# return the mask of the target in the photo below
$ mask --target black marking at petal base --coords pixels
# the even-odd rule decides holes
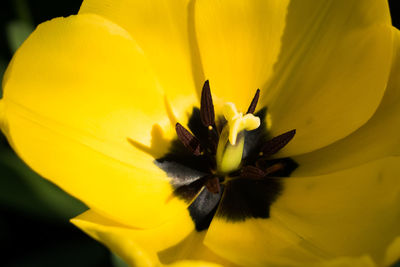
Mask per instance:
[[[208,128],[203,126],[201,119],[200,111],[198,108],[194,107],[192,110],[192,112],[187,125],[191,132],[199,139],[201,144],[203,145],[208,139]]]
[[[195,180],[193,182],[186,184],[180,185],[172,185],[175,187],[174,194],[188,203],[192,202],[193,200],[197,195],[203,187],[206,179],[208,178],[206,177],[202,177],[202,178]]]
[[[201,98],[201,104],[200,108],[201,114],[201,120],[204,126],[208,127],[209,126],[213,126],[215,123],[215,116],[213,102],[210,88],[208,79],[204,84],[202,89]]]
[[[221,191],[218,193],[213,193],[209,192],[205,187],[198,196],[189,207],[189,212],[192,219],[194,221],[196,230],[199,231],[206,230],[209,226],[214,216],[221,198],[222,194],[225,188],[221,184]]]
[[[228,221],[243,221],[249,218],[269,218],[270,214],[270,207],[280,194],[282,190],[282,185],[279,178],[253,179],[238,178],[230,181],[226,184],[223,196],[218,210],[216,216],[222,218],[224,218]]]
[[[252,100],[250,105],[247,111],[247,113],[249,113],[253,114],[255,110],[259,99],[260,89],[257,89],[256,93]]]
[[[193,181],[194,178],[199,178],[209,173],[209,165],[207,157],[203,155],[196,156],[189,152],[187,148],[184,146],[180,140],[176,139],[171,144],[169,150],[167,154],[160,158],[155,160],[155,164],[160,168],[166,172],[168,177],[174,178],[176,182],[181,181],[182,183],[186,183],[185,180]]]
[[[266,176],[260,179],[257,173],[262,173],[257,170],[247,168],[247,173],[242,177],[236,177],[226,183],[223,196],[220,203],[216,216],[224,218],[228,221],[243,221],[249,218],[269,218],[270,214],[270,207],[278,198],[283,190],[282,179],[287,179],[290,175],[298,166],[296,162],[290,158],[284,158],[282,159],[266,160],[258,167],[262,170],[266,169],[277,164],[281,164],[285,167],[272,173],[272,177]]]
[[[218,133],[216,127],[215,127],[210,131],[206,126],[205,128],[201,120],[201,111],[197,108],[193,108],[191,117],[189,119],[188,123],[188,127],[193,134],[199,139],[201,147],[206,150],[211,154],[215,154],[216,149],[218,144]]]
[[[245,165],[252,165],[258,156],[260,149],[265,143],[269,138],[267,131],[267,127],[265,117],[266,119],[267,109],[265,106],[254,115],[260,117],[260,125],[257,129],[250,131],[245,131],[245,139],[243,153],[243,157],[245,161]]]
[[[283,164],[284,166],[283,168],[276,171],[269,175],[271,177],[289,177],[294,170],[299,166],[293,159],[289,158],[281,158],[279,159],[271,159],[269,160],[261,159],[256,162],[256,166],[261,169],[265,170],[272,166],[276,164]]]

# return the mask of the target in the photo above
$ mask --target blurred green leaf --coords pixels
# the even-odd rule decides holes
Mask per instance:
[[[43,217],[48,218],[67,220],[85,211],[87,207],[79,201],[66,193],[51,183],[37,175],[18,158],[11,150],[6,147],[0,147],[0,171],[1,175],[0,182],[0,201],[1,205],[5,205],[17,210]]]
[[[12,52],[14,53],[34,29],[34,27],[28,22],[21,20],[16,20],[9,22],[6,26],[6,32],[7,36],[8,44]]]
[[[116,267],[129,267],[129,265],[123,261],[124,260],[117,255],[113,253],[111,253],[111,261],[113,266]]]
[[[39,252],[34,250],[29,253],[23,252],[21,257],[17,258],[3,266],[6,267],[25,267],[30,266],[51,267],[55,266],[59,267],[82,266],[89,267],[106,266],[107,256],[108,256],[104,251],[103,247],[99,244],[94,246],[92,242],[76,243],[78,242],[69,242],[71,243],[51,244],[45,249],[41,249]]]
[[[1,80],[7,67],[7,63],[6,60],[5,60],[2,58],[0,58],[0,80]],[[0,85],[0,97],[1,99],[3,94],[2,90],[2,88]]]
[[[34,23],[33,22],[30,9],[27,1],[25,0],[14,0],[12,1],[14,8],[16,15],[17,13],[17,18],[30,24]]]

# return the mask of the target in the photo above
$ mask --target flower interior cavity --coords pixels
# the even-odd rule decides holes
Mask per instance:
[[[289,131],[273,138],[269,137],[265,120],[267,108],[263,106],[256,114],[255,112],[260,93],[258,88],[245,115],[237,111],[234,103],[227,103],[223,106],[222,115],[215,115],[209,81],[206,81],[202,89],[200,108],[193,108],[186,128],[178,122],[176,126],[177,139],[172,141],[169,151],[163,156],[155,161],[156,165],[165,171],[171,179],[171,183],[174,189],[174,194],[188,203],[191,217],[195,224],[197,232],[208,228],[214,215],[229,221],[243,221],[249,218],[269,218],[269,207],[277,198],[282,190],[281,180],[276,177],[288,177],[298,167],[297,163],[290,158],[273,158],[271,157],[289,143],[295,135],[295,130]]]

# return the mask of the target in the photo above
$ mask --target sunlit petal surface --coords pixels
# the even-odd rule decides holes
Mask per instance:
[[[274,75],[267,85],[263,87],[264,100],[268,107],[271,117],[270,128],[274,136],[292,129],[297,129],[296,136],[287,146],[281,155],[292,155],[311,151],[327,145],[348,135],[366,122],[376,110],[384,93],[390,69],[392,49],[392,36],[389,10],[386,1],[331,0],[327,1],[309,0],[292,0],[289,6],[280,54],[274,69]]]
[[[377,111],[369,121],[359,129],[347,137],[331,145],[311,153],[306,154],[293,158],[301,165],[294,175],[315,175],[344,169],[364,163],[369,161],[387,156],[398,156],[400,149],[400,137],[399,133],[400,129],[400,78],[399,74],[400,66],[400,33],[397,29],[393,28],[394,40],[394,54],[391,73],[387,86],[384,97]]]
[[[140,1],[120,0],[116,1],[110,0],[101,1],[93,0],[85,0],[82,5],[79,14],[94,13],[109,19],[128,31],[143,50],[151,65],[157,74],[157,78],[162,85],[166,93],[170,99],[183,96],[196,96],[194,89],[197,85],[197,92],[200,93],[201,86],[204,81],[204,77],[199,58],[196,40],[194,34],[194,23],[193,19],[194,5],[194,1],[184,0],[171,1],[165,0],[148,0]]]
[[[126,31],[115,24],[98,16],[92,15],[82,15],[68,18],[59,18],[42,24],[20,49],[14,58],[3,81],[4,92],[3,111],[7,118],[3,128],[15,150],[32,168],[100,212],[107,214],[128,224],[145,227],[149,224],[157,224],[162,217],[175,215],[168,208],[179,209],[180,203],[171,198],[171,187],[163,171],[155,166],[153,154],[163,153],[168,145],[168,136],[164,136],[162,129],[174,131],[165,109],[165,101],[153,74],[148,67],[142,51]],[[133,140],[148,148],[149,153],[145,153],[133,146],[129,140]]]
[[[197,0],[195,6],[195,22],[200,52],[206,78],[209,79],[215,95],[236,104],[239,110],[245,111],[257,88],[263,87],[273,70],[273,65],[278,57],[281,45],[281,39],[285,25],[286,12],[289,1],[284,0],[270,1],[222,0],[217,1],[207,0]]]

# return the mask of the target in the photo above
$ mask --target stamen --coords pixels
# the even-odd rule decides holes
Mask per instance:
[[[268,175],[280,170],[281,170],[286,166],[282,163],[277,163],[269,167],[265,170],[265,175]]]
[[[265,144],[261,150],[263,154],[264,157],[269,157],[274,154],[276,153],[289,143],[294,136],[296,132],[295,128],[292,130],[285,133],[275,137],[265,143]]]
[[[179,139],[188,150],[192,153],[197,156],[201,155],[201,152],[200,141],[179,123],[177,123],[175,128],[176,130],[177,135]]]
[[[248,165],[249,166],[244,166],[242,169],[240,177],[250,179],[261,179],[265,177],[266,175],[266,173],[260,169],[254,166]]]
[[[203,125],[207,127],[212,126],[215,124],[215,116],[213,102],[209,84],[209,83],[208,79],[204,84],[202,90],[201,98],[200,115]]]
[[[283,169],[284,169],[285,165],[283,163],[279,162],[265,169],[265,171],[264,171],[258,167],[249,165],[242,168],[240,176],[241,178],[254,179],[262,179],[266,177],[271,174]]]
[[[256,108],[258,102],[260,91],[260,89],[257,89],[255,96],[254,96],[250,105],[247,111],[247,115],[248,114],[250,113],[253,114]]]

